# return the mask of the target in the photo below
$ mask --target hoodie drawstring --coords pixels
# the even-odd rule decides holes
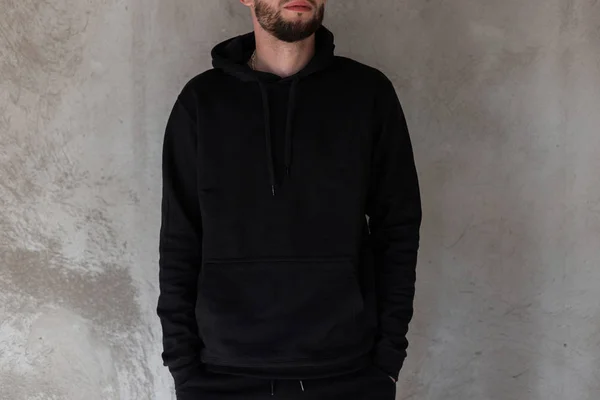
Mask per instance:
[[[292,81],[292,82],[289,94],[288,103],[288,107],[286,120],[285,137],[285,170],[288,177],[290,176],[291,163],[292,151],[292,137],[293,117],[295,112],[296,98],[296,91],[298,80],[296,79]]]
[[[271,187],[272,193],[275,197],[275,179],[274,164],[272,150],[271,126],[270,119],[270,110],[268,98],[268,93],[266,88],[264,84],[259,81],[258,83],[261,91],[263,107],[263,111],[265,130],[265,135],[267,158],[267,165]]]
[[[274,197],[276,192],[276,187],[275,170],[272,145],[271,126],[271,120],[268,93],[267,89],[263,82],[258,81],[261,93],[263,108],[263,113],[265,129],[265,140],[267,156],[267,165],[272,194]],[[292,135],[293,127],[293,119],[295,111],[296,101],[296,95],[298,79],[294,79],[291,84],[288,100],[288,105],[286,118],[285,135],[285,140],[284,144],[285,150],[284,161],[286,176],[290,176],[293,143]]]
[[[274,391],[275,381],[273,380],[270,381],[271,389],[271,396],[274,396]],[[303,382],[302,380],[299,380],[300,385],[301,389],[303,392],[305,391],[304,387]]]

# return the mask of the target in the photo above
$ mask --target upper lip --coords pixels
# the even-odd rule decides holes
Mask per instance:
[[[312,6],[309,2],[302,0],[294,0],[296,1],[292,1],[285,5],[285,8],[294,7],[298,6],[312,8]]]

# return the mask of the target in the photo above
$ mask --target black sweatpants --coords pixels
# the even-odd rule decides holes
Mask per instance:
[[[203,371],[196,377],[190,379],[178,388],[177,395],[177,400],[301,400],[395,400],[396,385],[387,374],[374,366],[368,366],[358,371],[333,377],[301,380],[295,379],[263,379]]]

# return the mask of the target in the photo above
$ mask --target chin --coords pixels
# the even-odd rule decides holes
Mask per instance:
[[[295,23],[307,23],[312,20],[310,16],[297,16],[295,17],[287,18],[288,22]]]
[[[284,9],[285,13],[291,15],[290,19],[294,20],[301,19],[309,19],[313,17],[314,15],[314,11],[306,12],[301,12],[288,10]]]
[[[296,23],[307,22],[311,20],[311,18],[309,17],[300,16],[296,16],[294,17],[286,18],[287,21],[292,23]]]

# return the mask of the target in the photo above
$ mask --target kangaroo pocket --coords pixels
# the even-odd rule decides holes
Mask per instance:
[[[204,356],[205,361],[223,365],[260,365],[336,357],[355,349],[362,337],[360,318],[364,305],[354,261],[350,258],[310,260],[224,260],[205,262],[200,277],[197,307],[197,317],[199,330],[205,345]]]

